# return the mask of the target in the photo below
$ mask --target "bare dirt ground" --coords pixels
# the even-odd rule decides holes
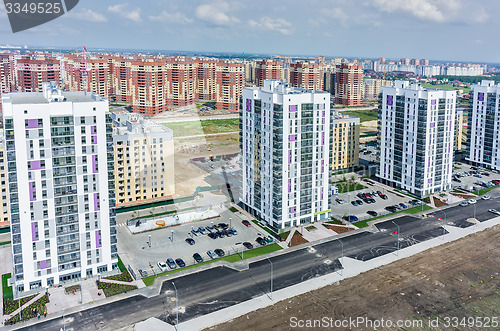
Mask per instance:
[[[231,135],[189,138],[175,139],[175,183],[176,197],[182,197],[192,195],[198,186],[206,186],[209,184],[204,180],[209,174],[191,163],[190,159],[197,157],[227,154],[235,153],[239,151],[238,138],[238,134]]]
[[[338,285],[333,285],[282,301],[272,306],[255,311],[223,324],[210,328],[210,330],[291,330],[290,318],[294,316],[303,320],[327,317],[337,320],[364,317],[372,320],[389,319],[395,323],[399,320],[422,321],[424,327],[380,327],[376,330],[499,330],[500,327],[479,328],[477,322],[469,323],[474,319],[485,322],[488,316],[500,319],[500,226],[492,228],[456,241],[428,250],[413,256],[364,273],[352,278],[341,281]],[[457,318],[457,323],[466,323],[455,327],[446,327],[442,323],[436,327],[429,326],[429,318],[446,322],[446,318]],[[376,328],[358,327],[356,328],[330,328],[337,330],[373,330]],[[294,328],[302,331],[309,328]]]

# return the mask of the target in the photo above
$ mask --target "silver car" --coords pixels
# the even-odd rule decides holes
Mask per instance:
[[[219,257],[218,256],[213,250],[209,250],[208,249],[207,254],[211,259],[215,259]]]

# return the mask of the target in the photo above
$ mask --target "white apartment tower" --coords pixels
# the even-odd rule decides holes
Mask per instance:
[[[498,147],[500,143],[500,84],[496,85],[494,81],[488,81],[484,80],[479,84],[473,85],[470,94],[470,105],[468,115],[468,125],[467,148],[466,159],[474,165],[493,169],[500,170],[500,151]]]
[[[18,293],[54,285],[67,280],[93,276],[116,267],[117,260],[113,165],[112,129],[111,116],[108,112],[108,101],[94,93],[84,92],[68,92],[57,89],[55,83],[44,83],[43,92],[15,93],[4,94],[2,98],[7,158],[13,263],[13,276]]]
[[[263,87],[251,87],[243,89],[241,114],[240,118],[242,159],[242,195],[240,199],[245,209],[276,231],[330,217],[328,186],[329,182],[329,147],[330,93],[290,87],[285,81],[264,80]]]
[[[426,89],[417,84],[409,85],[408,81],[396,81],[394,87],[382,87],[381,98],[379,102],[379,131],[380,161],[377,175],[383,183],[408,191],[420,197],[451,188],[451,179],[453,167],[453,150],[455,129],[456,91]]]

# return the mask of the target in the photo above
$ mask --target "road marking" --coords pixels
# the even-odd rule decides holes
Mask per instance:
[[[316,249],[312,247],[309,247],[308,250],[309,253],[315,253],[316,251]]]
[[[326,259],[325,261],[324,259],[324,264],[328,265],[332,264],[332,260],[328,259]]]

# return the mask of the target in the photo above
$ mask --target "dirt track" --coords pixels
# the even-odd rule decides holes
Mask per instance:
[[[457,328],[446,327],[442,324],[438,327],[428,327],[429,319],[439,317],[441,322],[446,322],[445,317],[458,317],[457,323],[464,322],[463,318],[477,318],[485,323],[487,317],[497,317],[500,321],[500,225],[496,227],[432,249],[343,281],[338,285],[333,285],[280,302],[272,306],[249,313],[229,322],[214,327],[209,330],[291,330],[290,318],[294,316],[301,320],[315,319],[319,320],[326,316],[334,320],[355,319],[361,316],[372,320],[389,319],[395,323],[399,320],[421,320],[425,330],[500,330],[500,326],[487,328],[474,327],[474,324],[457,324]],[[380,327],[376,330],[419,330],[423,328]],[[372,330],[376,328],[362,327],[357,328],[341,327],[331,329],[340,330]],[[298,327],[293,329],[307,329]]]

